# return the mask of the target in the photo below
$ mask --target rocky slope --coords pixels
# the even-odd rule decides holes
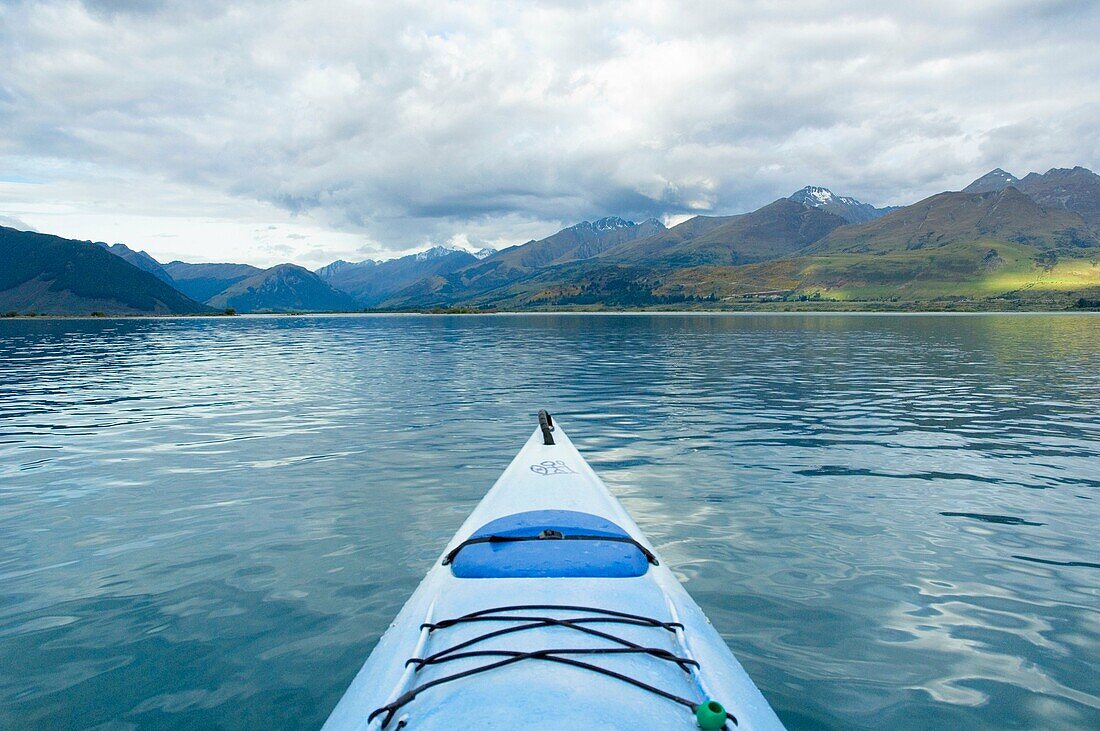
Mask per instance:
[[[807,206],[821,209],[840,217],[848,223],[862,223],[882,217],[897,207],[878,208],[850,197],[837,195],[827,188],[816,186],[807,186],[789,196],[789,199]]]

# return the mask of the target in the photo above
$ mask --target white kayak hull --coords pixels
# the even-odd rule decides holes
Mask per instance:
[[[717,700],[731,715],[724,729],[783,729],[782,724],[709,621],[650,546],[642,532],[558,427],[549,446],[538,429],[469,517],[390,626],[325,724],[325,730],[580,728],[629,729],[699,729],[693,705]],[[464,543],[488,525],[506,525],[517,516],[586,516],[585,529],[558,526],[540,538],[563,538],[562,532],[578,540],[496,543],[497,537]],[[620,527],[627,537],[600,539],[602,526]],[[407,663],[412,658],[436,658],[429,664]]]

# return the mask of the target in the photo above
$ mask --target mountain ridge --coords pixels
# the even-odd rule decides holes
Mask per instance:
[[[615,245],[666,230],[662,223],[652,218],[638,223],[615,216],[609,216],[591,221],[584,221],[565,228],[547,237],[499,250],[485,258],[449,272],[441,272],[412,283],[378,303],[391,302],[425,301],[437,296],[447,300],[461,292],[486,292],[522,281],[544,267],[590,258]]]
[[[1067,210],[1045,208],[1012,185],[1004,189],[977,193],[955,192],[940,193],[870,222],[835,231],[807,249],[806,254],[841,253],[888,253],[899,250],[911,250],[985,239],[1026,244],[1042,251],[1063,248],[1087,248],[1100,243],[1080,215]]]
[[[318,275],[331,286],[350,295],[361,308],[376,305],[392,294],[420,280],[445,274],[477,262],[477,257],[462,249],[449,249],[445,247],[434,247],[426,251],[380,262],[371,260],[356,263],[342,262],[340,266],[335,266],[335,262],[317,270]]]
[[[866,222],[882,216],[898,207],[894,206],[879,208],[847,196],[838,196],[829,189],[822,186],[808,185],[788,197],[788,199],[811,207],[819,208],[842,218],[848,223],[856,224]]]
[[[1051,168],[1045,173],[1032,172],[1019,179],[998,167],[974,181],[962,192],[984,192],[998,190],[1013,186],[1040,204],[1050,208],[1061,208],[1079,214],[1091,228],[1100,232],[1100,176],[1082,165],[1071,168]]]
[[[245,264],[219,263],[204,263],[194,264],[176,260],[162,266],[172,278],[172,285],[191,298],[202,302],[242,280],[262,271],[260,268]]]
[[[174,286],[174,279],[157,260],[143,250],[136,251],[121,243],[110,245],[101,242],[99,245],[111,253],[122,258],[136,267],[152,274],[171,286]]]
[[[646,263],[677,267],[708,265],[736,266],[790,254],[816,241],[833,229],[845,225],[844,219],[820,208],[808,206],[783,197],[753,212],[699,221],[693,219],[653,236],[622,244],[601,253],[601,259],[638,265]]]
[[[613,247],[596,257],[553,264],[531,270],[494,288],[470,288],[458,279],[408,288],[382,306],[403,308],[433,306],[520,309],[554,307],[626,307],[750,300],[757,297],[898,300],[1005,297],[1030,298],[1079,296],[1085,302],[1100,295],[1100,236],[1073,210],[1043,206],[1015,187],[980,193],[944,192],[860,224],[849,224],[821,209],[782,199],[751,213],[722,217],[695,217],[658,235]],[[733,231],[755,229],[758,223],[778,246],[756,248],[754,259],[725,259],[741,240]],[[763,214],[795,210],[833,220],[826,230],[797,240],[787,218]]]
[[[441,245],[388,261],[334,261],[311,272],[290,263],[262,269],[242,264],[192,264],[176,260],[162,265],[147,253],[119,244],[95,244],[52,237],[60,268],[48,257],[17,269],[27,276],[4,289],[19,308],[76,312],[95,310],[133,314],[207,311],[201,301],[221,309],[268,312],[451,307],[633,306],[718,301],[786,292],[785,296],[901,298],[941,297],[957,291],[967,297],[1034,291],[1084,292],[1083,301],[1100,294],[1100,176],[1079,166],[1031,173],[1019,179],[999,167],[979,177],[962,191],[938,193],[908,206],[877,208],[819,186],[808,186],[753,211],[727,216],[695,216],[669,229],[654,218],[638,223],[615,215],[576,223],[543,238],[498,250]],[[118,289],[122,280],[135,288],[135,300]],[[7,240],[35,234],[8,229]],[[136,271],[157,281],[134,280]],[[90,247],[118,264],[88,253]]]
[[[87,241],[77,241],[46,234],[22,231],[0,226],[0,258],[5,264],[0,270],[0,310],[49,314],[89,314],[97,312],[116,314],[199,314],[211,312],[210,308],[187,297],[153,274],[134,265],[109,250],[106,246]]]
[[[978,178],[965,187],[961,192],[972,193],[990,192],[1000,190],[1010,185],[1018,186],[1019,179],[1000,168],[995,169]]]
[[[359,309],[352,296],[333,288],[314,273],[300,266],[292,264],[280,264],[259,272],[238,282],[207,300],[206,305],[217,308],[231,308],[241,312],[349,311]]]

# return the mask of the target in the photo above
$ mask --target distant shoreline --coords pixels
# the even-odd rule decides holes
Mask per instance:
[[[955,307],[924,308],[880,307],[820,307],[824,303],[818,302],[812,308],[765,306],[747,307],[670,309],[666,308],[559,308],[511,310],[431,309],[341,311],[298,311],[239,313],[233,316],[221,313],[163,314],[123,313],[113,314],[61,314],[7,315],[0,318],[0,322],[7,320],[31,321],[36,320],[107,320],[130,319],[154,320],[173,319],[222,319],[270,317],[304,317],[405,316],[409,315],[432,316],[555,315],[715,315],[780,314],[825,315],[848,314],[911,315],[1008,314],[1041,314],[1045,315],[1100,314],[1100,307],[1073,307],[1058,309]]]

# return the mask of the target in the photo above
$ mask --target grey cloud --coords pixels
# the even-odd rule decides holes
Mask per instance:
[[[0,6],[1,155],[150,175],[244,199],[263,201],[397,251],[464,233],[474,245],[543,236],[562,224],[611,213],[636,218],[692,212],[734,212],[753,208],[813,181],[880,204],[905,202],[962,183],[996,165],[1020,171],[1076,164],[1099,167],[1100,9],[1090,2],[930,2],[896,6],[873,2],[699,3],[686,12],[679,2],[526,5],[326,2],[303,4],[97,1],[79,4],[46,2]]]
[[[295,250],[290,246],[283,244],[265,244],[261,247],[266,251],[270,253],[282,256],[287,256],[293,254]]]

